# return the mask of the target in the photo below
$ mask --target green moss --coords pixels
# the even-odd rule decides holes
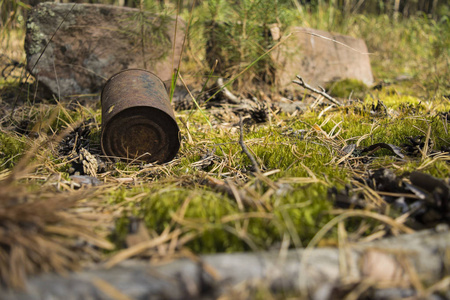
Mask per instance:
[[[25,138],[2,132],[0,132],[0,170],[8,169],[12,168],[22,155],[25,149]]]
[[[144,189],[139,188],[114,196],[113,204],[121,203],[124,197],[131,197],[137,193],[148,192],[147,196],[142,199],[137,203],[130,203],[132,214],[128,214],[117,220],[113,240],[118,245],[122,245],[127,234],[130,215],[142,219],[150,230],[161,233],[168,227],[181,226],[185,232],[195,233],[197,237],[185,246],[198,253],[233,252],[254,249],[269,249],[273,244],[280,243],[286,232],[294,233],[303,243],[307,243],[317,231],[330,218],[322,213],[331,207],[331,203],[326,199],[327,187],[316,184],[304,188],[295,188],[294,192],[281,196],[273,196],[270,200],[271,204],[276,204],[271,212],[264,214],[272,216],[270,218],[254,217],[225,221],[227,216],[245,215],[245,212],[239,211],[236,201],[225,195],[203,188],[160,188]],[[181,208],[187,200],[188,205],[185,213],[181,220],[173,217]],[[242,226],[246,222],[245,231]]]
[[[330,95],[335,96],[333,97],[347,98],[351,96],[354,100],[356,98],[363,99],[369,88],[362,82],[358,80],[354,79],[343,79],[345,80],[338,81],[327,85],[326,88]]]
[[[317,232],[332,217],[326,212],[333,207],[328,195],[328,188],[332,186],[340,188],[353,176],[345,166],[330,163],[339,156],[338,149],[319,138],[321,134],[313,133],[307,138],[287,133],[286,126],[272,127],[266,125],[255,127],[250,131],[246,129],[244,140],[247,146],[267,170],[279,169],[278,173],[271,175],[270,179],[279,184],[288,178],[297,177],[310,177],[310,170],[319,179],[330,184],[289,184],[268,199],[271,208],[268,212],[272,218],[248,218],[244,232],[240,231],[243,220],[224,222],[227,216],[242,214],[233,198],[192,182],[181,188],[162,184],[149,190],[148,195],[133,208],[133,215],[144,219],[148,228],[159,233],[169,226],[177,226],[172,217],[189,198],[189,204],[184,217],[184,221],[179,224],[183,229],[196,234],[196,238],[186,245],[196,253],[229,252],[255,249],[268,249],[280,243],[283,237],[287,234],[294,240],[306,245]],[[407,136],[419,134],[431,125],[433,138],[437,139],[445,134],[443,125],[437,121],[436,117],[428,115],[433,107],[421,104],[420,100],[414,97],[394,95],[389,97],[380,92],[380,99],[384,100],[388,113],[376,115],[371,113],[373,100],[368,100],[359,107],[364,114],[357,114],[343,109],[332,112],[321,117],[315,112],[308,112],[303,115],[301,120],[285,120],[293,132],[300,130],[311,131],[312,124],[322,124],[325,119],[329,118],[328,123],[321,126],[323,131],[329,132],[340,122],[336,134],[339,130],[338,139],[356,142],[362,136],[371,134],[360,142],[360,147],[368,146],[374,143],[383,142],[398,145],[406,141]],[[225,172],[239,170],[246,173],[251,163],[238,144],[238,135],[217,129],[207,129],[200,131],[192,131],[195,139],[209,141],[202,146],[183,144],[181,151],[182,161],[171,169],[175,176],[196,176],[197,171],[189,165],[199,160],[207,152],[213,153],[218,157],[206,171],[216,170],[223,161],[229,161]],[[375,153],[378,158],[373,159],[369,166],[374,169],[394,165],[401,166],[397,173],[402,174],[423,165],[424,160],[413,158],[401,163],[390,151],[384,150]],[[425,168],[426,172],[443,175],[449,169],[444,161],[435,161]],[[258,187],[252,184],[252,178],[248,184],[261,196],[272,188],[263,183]],[[192,127],[203,125],[205,121],[199,115],[192,118]],[[348,221],[349,228],[357,228],[361,220]],[[403,104],[413,105],[411,109],[404,109]],[[422,114],[421,119],[410,115],[416,113]],[[378,226],[377,222],[369,222],[373,227]],[[255,208],[247,208],[245,212],[252,212]],[[125,220],[120,220],[117,224],[122,224]]]

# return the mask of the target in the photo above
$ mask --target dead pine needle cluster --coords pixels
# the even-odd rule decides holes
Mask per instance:
[[[13,288],[23,288],[27,277],[33,274],[38,274],[42,272],[55,272],[64,273],[81,268],[83,262],[98,261],[101,257],[101,249],[112,249],[112,244],[95,232],[93,227],[94,223],[92,216],[85,216],[77,212],[77,203],[82,200],[93,196],[92,192],[83,191],[61,192],[54,189],[55,181],[51,185],[38,188],[24,185],[23,181],[35,177],[30,174],[22,174],[23,178],[16,178],[20,170],[16,167],[0,181],[2,187],[0,191],[0,265],[1,269],[0,276],[1,285]]]

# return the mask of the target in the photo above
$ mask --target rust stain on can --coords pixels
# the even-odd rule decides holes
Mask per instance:
[[[163,163],[172,160],[178,152],[180,146],[179,135],[179,129],[163,82],[154,74],[145,70],[135,69],[129,69],[113,75],[106,83],[101,94],[102,114],[102,123],[101,146],[105,155],[124,159]]]

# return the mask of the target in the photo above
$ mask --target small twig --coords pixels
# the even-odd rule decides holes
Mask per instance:
[[[340,102],[329,95],[328,95],[322,87],[320,87],[321,90],[316,89],[307,84],[303,79],[303,78],[298,75],[297,76],[298,80],[299,81],[295,80],[292,82],[295,83],[303,87],[304,88],[322,96],[332,102],[338,106],[342,106],[342,104]]]
[[[258,174],[261,173],[260,169],[256,160],[252,154],[250,152],[245,144],[243,140],[243,129],[242,114],[239,114],[239,118],[240,136],[239,143],[243,151],[248,157],[251,161],[254,168]]]

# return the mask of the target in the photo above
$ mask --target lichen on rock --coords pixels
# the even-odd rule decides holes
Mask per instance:
[[[46,87],[53,93],[59,96],[65,96],[77,94],[92,94],[99,93],[106,80],[114,74],[124,69],[133,68],[144,68],[155,73],[164,81],[171,80],[173,64],[177,65],[181,55],[182,43],[184,39],[184,23],[180,18],[175,28],[175,18],[130,8],[95,4],[52,3],[46,2],[38,5],[31,11],[27,24],[27,33],[25,41],[25,47],[27,58],[27,67],[31,74],[35,76],[40,83]],[[151,30],[143,37],[138,24],[158,26],[157,35]],[[145,38],[145,43],[139,42]],[[161,36],[165,37],[163,42]]]

